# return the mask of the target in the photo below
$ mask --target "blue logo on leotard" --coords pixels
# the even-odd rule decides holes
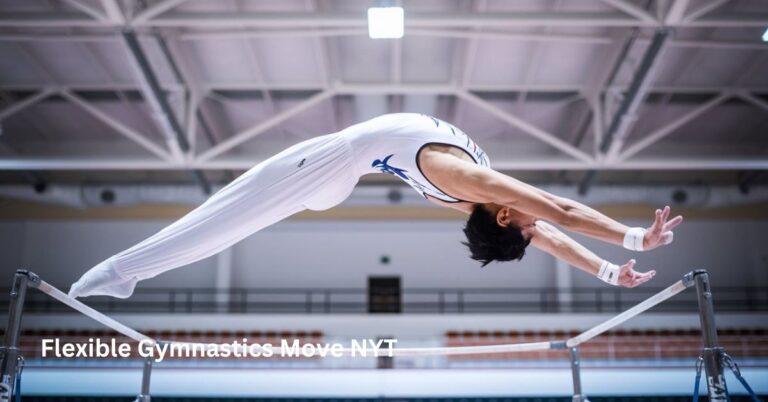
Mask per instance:
[[[382,173],[387,173],[398,176],[404,180],[409,180],[410,178],[404,173],[408,172],[406,170],[391,166],[388,163],[389,159],[394,155],[390,154],[389,156],[385,157],[383,161],[378,159],[374,160],[371,167],[379,169]]]
[[[426,199],[428,199],[427,192],[430,191],[434,194],[438,194],[442,196],[448,196],[436,188],[430,188],[420,183],[416,180],[406,174],[407,170],[395,167],[388,164],[389,159],[394,155],[390,154],[389,156],[385,157],[383,161],[378,159],[374,160],[371,166],[374,168],[378,168],[382,173],[388,173],[399,177],[421,194]]]

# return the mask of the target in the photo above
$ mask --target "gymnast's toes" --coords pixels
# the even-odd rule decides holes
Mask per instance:
[[[106,260],[88,271],[76,282],[72,286],[69,293],[70,297],[79,297],[99,295],[106,295],[126,298],[131,295],[136,284],[136,280],[132,278],[127,279],[119,275],[115,270],[110,260]]]

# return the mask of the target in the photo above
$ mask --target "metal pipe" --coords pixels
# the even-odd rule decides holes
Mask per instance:
[[[669,35],[669,31],[665,29],[661,29],[656,31],[636,73],[628,89],[628,92],[611,122],[609,128],[600,145],[600,150],[603,154],[607,153],[615,140],[620,140],[627,134],[629,126],[636,118],[635,113],[644,99],[650,84],[653,74],[654,66],[658,64],[658,57],[662,51]]]
[[[147,356],[144,362],[142,376],[141,393],[136,397],[136,402],[151,402],[150,389],[150,384],[152,365],[152,357]]]
[[[573,388],[574,392],[572,400],[574,402],[588,402],[587,398],[582,392],[581,380],[580,373],[580,357],[579,352],[577,347],[572,347],[574,348],[570,348],[570,355],[571,367],[573,383]]]
[[[15,274],[9,300],[9,307],[8,320],[3,343],[0,353],[3,356],[0,365],[0,401],[8,401],[13,399],[15,392],[16,379],[20,354],[18,346],[20,336],[23,310],[27,288],[30,281],[34,281],[37,277],[25,270],[18,270]]]
[[[158,120],[168,140],[175,143],[182,152],[187,152],[191,149],[181,126],[165,95],[158,79],[151,67],[149,60],[145,54],[134,31],[125,28],[122,33],[126,46],[134,60],[141,78],[146,85],[145,94],[146,99]],[[196,169],[191,171],[193,178],[201,188],[204,194],[209,195],[211,191],[211,187],[202,170]]]
[[[155,340],[139,332],[88,306],[76,299],[69,296],[65,293],[35,276],[37,279],[34,285],[37,289],[51,297],[68,306],[86,316],[126,336],[139,342],[145,342],[150,346],[155,344]]]
[[[710,401],[729,401],[724,374],[723,356],[724,352],[718,342],[717,329],[715,324],[714,311],[712,296],[708,274],[706,270],[696,270],[693,274],[697,293],[697,297],[704,349],[703,350],[704,368],[706,373],[709,398]]]
[[[599,147],[600,152],[605,155],[615,147],[614,141],[622,141],[629,132],[629,128],[637,118],[636,113],[649,91],[655,68],[658,64],[659,56],[662,52],[670,34],[668,29],[658,29],[655,33],[631,82],[627,92],[613,118],[606,133],[603,137]],[[579,194],[585,195],[596,179],[597,170],[588,170],[579,186]]]
[[[687,280],[687,276],[666,288],[625,311],[567,340],[567,347],[575,347],[590,340],[599,335],[615,327],[665,301],[688,288],[691,282]]]

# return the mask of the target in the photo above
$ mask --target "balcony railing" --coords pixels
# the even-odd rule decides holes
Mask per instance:
[[[348,288],[239,288],[225,289],[203,288],[140,288],[127,300],[105,297],[90,297],[82,300],[98,310],[108,313],[271,313],[322,314],[367,313],[367,290]],[[586,313],[617,313],[645,299],[661,289],[645,287],[640,289],[608,288],[582,288],[566,290],[550,288],[406,288],[402,290],[401,311],[407,314],[547,313],[575,312]],[[724,287],[712,289],[717,296],[716,308],[721,312],[768,312],[768,289],[755,287]],[[27,295],[25,311],[31,313],[68,312],[69,308],[40,293],[32,292]],[[691,312],[696,310],[695,293],[683,293],[655,308],[655,312]],[[9,289],[0,289],[0,311],[7,311]]]

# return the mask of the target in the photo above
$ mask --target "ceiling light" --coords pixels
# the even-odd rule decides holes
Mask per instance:
[[[768,42],[768,27],[762,36],[762,40],[765,42]]]
[[[374,39],[387,38],[402,38],[404,33],[404,11],[402,7],[372,7],[368,9],[368,19],[369,37]]]

